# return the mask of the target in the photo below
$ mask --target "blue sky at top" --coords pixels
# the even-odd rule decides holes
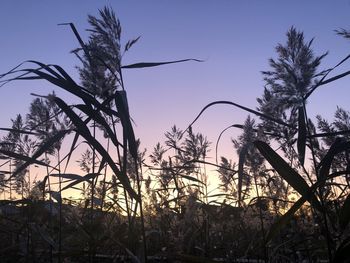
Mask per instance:
[[[256,108],[256,97],[260,96],[264,85],[260,71],[268,69],[268,58],[275,56],[274,46],[278,43],[285,43],[285,32],[292,26],[304,32],[307,40],[315,37],[314,45],[315,53],[319,55],[326,51],[330,52],[320,69],[328,69],[350,53],[350,42],[336,36],[333,29],[350,28],[350,2],[345,0],[333,1],[300,0],[292,1],[222,1],[189,0],[166,1],[162,0],[138,1],[18,1],[1,1],[0,18],[1,43],[0,54],[0,72],[3,73],[24,60],[33,59],[46,63],[54,63],[63,66],[74,78],[78,79],[74,66],[79,62],[68,52],[79,45],[68,27],[57,26],[58,22],[73,22],[83,36],[87,37],[87,14],[98,15],[98,9],[106,5],[114,9],[122,23],[124,44],[129,39],[142,35],[141,39],[123,58],[124,64],[142,61],[163,61],[190,58],[204,59],[204,63],[187,63],[142,70],[129,70],[124,73],[132,116],[136,124],[135,128],[137,136],[141,138],[144,146],[150,149],[159,141],[164,139],[163,133],[175,124],[184,129],[205,105],[215,100],[227,100]],[[18,113],[26,114],[31,99],[30,92],[45,94],[53,90],[51,86],[41,82],[17,82],[1,88],[0,105],[0,127],[10,126],[10,119]],[[335,86],[322,87],[310,98],[308,107],[312,119],[318,112],[330,118],[338,105],[350,110],[348,99],[350,94],[349,79],[340,80]],[[235,123],[242,123],[248,114],[240,110],[225,106],[219,106],[208,111],[194,126],[194,130],[204,133],[213,143],[223,128]],[[230,138],[238,134],[232,130],[225,135],[221,147],[223,154],[231,154]],[[70,98],[60,91],[56,92],[70,102]],[[348,70],[349,63],[340,68],[339,72]]]

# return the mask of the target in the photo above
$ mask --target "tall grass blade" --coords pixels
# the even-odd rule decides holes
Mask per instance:
[[[304,107],[300,106],[298,110],[298,132],[297,145],[299,162],[302,164],[300,165],[304,165],[305,156],[306,144],[306,137],[307,133],[305,116]]]
[[[233,125],[231,125],[222,130],[219,135],[216,142],[215,147],[216,164],[218,164],[218,146],[222,136],[224,132],[225,132],[229,129],[234,127],[243,129],[243,125],[235,124]]]
[[[199,118],[204,112],[206,110],[212,106],[215,105],[221,104],[230,105],[234,106],[251,113],[260,117],[274,122],[290,128],[293,128],[293,126],[284,122],[281,120],[273,118],[260,112],[246,107],[233,102],[227,101],[215,101],[211,103],[210,103],[203,108],[197,116],[191,123],[185,131],[183,131],[183,135],[188,129],[188,128],[192,126]]]
[[[60,174],[51,174],[48,176],[55,177],[60,177],[65,179],[74,180],[81,180],[82,178],[83,177],[77,174],[67,173],[62,173]]]
[[[335,80],[345,76],[345,75],[350,74],[350,72],[349,71],[345,73],[339,75],[335,77],[325,80],[325,79],[329,74],[331,72],[342,64],[350,58],[350,55],[348,55],[337,64],[332,68],[327,70],[327,72],[321,79],[319,82],[315,84],[305,96],[304,98],[304,102],[319,86],[335,81]],[[325,56],[327,53],[324,55]]]
[[[99,112],[95,110],[90,106],[82,104],[78,104],[80,105],[75,105],[76,109],[77,108],[83,112],[97,123],[101,125],[104,128],[108,135],[111,140],[116,147],[121,146],[117,139],[115,134],[108,123],[106,122],[105,118],[103,118]]]
[[[90,56],[85,44],[79,34],[74,24],[72,23],[61,23],[57,25],[69,25],[74,34],[87,57],[90,59]]]
[[[50,165],[44,162],[28,156],[16,153],[12,151],[2,150],[0,148],[0,153],[7,156],[15,159],[20,160],[27,162],[31,162],[31,163],[43,166],[48,166],[52,168]]]
[[[69,163],[70,163],[70,160],[75,149],[76,149],[79,136],[78,132],[77,134],[76,132],[74,135],[73,141],[72,141],[70,149],[66,157],[67,157],[66,165],[65,166],[64,171],[66,171]]]
[[[336,139],[327,152],[325,156],[324,156],[319,164],[319,179],[322,181],[324,186],[325,181],[328,176],[330,171],[331,165],[335,156],[335,155],[339,153],[339,150],[344,150],[342,146],[343,146],[344,142],[341,138],[336,138]]]
[[[65,112],[68,117],[76,127],[76,132],[78,133],[88,141],[91,146],[95,148],[100,155],[104,158],[111,168],[124,187],[133,198],[139,201],[140,197],[136,193],[131,186],[129,181],[126,175],[120,172],[120,171],[111,157],[101,144],[91,134],[87,126],[81,119],[61,98],[55,97],[54,100],[58,107]]]
[[[267,143],[260,141],[255,141],[254,144],[270,164],[278,173],[281,177],[285,180],[300,194],[307,200],[317,209],[322,212],[322,207],[311,189],[303,178],[291,167],[285,162],[283,158],[278,155]]]
[[[130,119],[128,105],[126,93],[125,89],[121,91],[117,91],[115,101],[116,99],[116,106],[118,111],[120,115],[120,119],[125,132],[123,132],[123,135],[127,137],[127,140],[129,145],[129,149],[130,153],[134,159],[137,159],[137,145],[132,125]]]
[[[95,178],[96,176],[101,175],[98,173],[89,173],[84,176],[75,175],[70,178],[74,178],[74,182],[72,182],[64,187],[63,187],[61,191],[63,191],[73,187],[74,186],[82,182],[86,181],[90,181],[90,180]],[[63,174],[63,176],[69,176],[67,174]],[[65,178],[67,177],[63,177]]]
[[[125,69],[136,68],[141,68],[154,67],[169,64],[185,62],[190,61],[203,62],[203,60],[193,59],[185,59],[181,60],[172,61],[162,62],[144,62],[127,65],[122,66],[121,68],[127,68]]]

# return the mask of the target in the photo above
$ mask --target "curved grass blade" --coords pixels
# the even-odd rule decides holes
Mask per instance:
[[[326,72],[319,82],[314,85],[306,95],[304,98],[304,101],[320,86],[328,83],[345,76],[345,75],[350,74],[350,71],[346,72],[347,74],[344,73],[330,79],[326,80],[325,79],[329,74],[331,72],[346,61],[350,58],[350,55],[348,55],[337,64],[332,68],[327,70],[327,74]],[[327,53],[322,56],[323,57],[328,54]]]
[[[64,80],[64,77],[63,77],[51,68],[51,66],[55,66],[54,65],[50,65],[50,64],[47,65],[43,63],[33,60],[27,60],[29,61],[25,61],[31,63],[36,64],[41,67],[38,69],[43,69],[47,71],[49,73],[56,77],[57,79]]]
[[[126,136],[128,141],[130,154],[131,154],[134,159],[137,159],[137,145],[132,125],[130,119],[127,98],[125,89],[121,91],[117,91],[115,100],[116,106],[120,115],[120,119],[123,127],[124,129],[123,136]]]
[[[117,138],[115,134],[108,123],[106,121],[100,114],[98,111],[92,109],[92,107],[85,105],[80,104],[75,106],[77,108],[83,112],[92,119],[102,126],[105,130],[109,136],[109,137],[115,146],[120,146],[120,144],[116,138]]]
[[[243,129],[243,125],[235,124],[233,125],[231,125],[227,127],[223,130],[220,133],[216,142],[215,150],[216,156],[216,164],[218,164],[218,148],[219,142],[224,132],[225,132],[229,129],[234,127]]]
[[[101,174],[98,173],[89,173],[84,176],[82,176],[76,175],[79,177],[74,177],[77,179],[74,179],[75,181],[62,188],[61,192],[62,191],[63,191],[67,189],[71,188],[76,185],[80,183],[85,181],[89,181],[89,180],[94,178],[99,175]],[[58,176],[60,176],[59,174]]]
[[[81,176],[76,174],[66,173],[62,173],[60,174],[51,174],[48,176],[56,177],[60,177],[65,179],[74,180],[82,180],[80,179],[84,177]]]
[[[214,105],[221,104],[231,105],[239,108],[246,111],[265,119],[267,119],[274,122],[290,128],[293,128],[293,126],[284,122],[281,120],[273,118],[260,112],[246,107],[230,101],[215,101],[211,103],[210,103],[203,108],[197,116],[191,123],[186,130],[183,131],[182,135],[196,122],[203,113],[203,112],[209,108]]]
[[[96,100],[90,95],[88,90],[76,84],[73,80],[60,66],[56,65],[47,65],[40,62],[31,60],[32,61],[25,61],[36,64],[41,66],[35,69],[31,68],[23,69],[7,73],[12,74],[21,72],[25,72],[19,76],[12,78],[13,79],[3,81],[3,85],[9,82],[9,81],[20,80],[41,79],[46,80],[56,86],[60,87],[65,90],[80,98],[87,104],[92,104],[97,107],[99,106]],[[59,74],[50,68],[53,67],[60,72],[63,76],[59,75]],[[24,76],[31,74],[35,75],[26,77]],[[47,71],[51,74],[41,71],[43,70]]]
[[[328,79],[323,81],[319,84],[319,86],[327,84],[336,80],[344,77],[350,74],[350,71],[345,72],[343,73]]]
[[[9,157],[20,160],[27,162],[32,162],[30,163],[37,164],[43,166],[47,166],[53,168],[48,164],[42,161],[40,161],[34,158],[27,156],[16,153],[11,151],[3,150],[0,149],[0,153],[1,153]]]
[[[193,59],[184,59],[182,60],[171,61],[163,62],[144,62],[127,65],[122,66],[121,68],[127,68],[125,69],[136,68],[143,68],[154,67],[169,64],[179,63],[184,62],[190,61],[203,62],[203,60]]]
[[[306,136],[307,132],[306,125],[305,116],[304,107],[299,107],[298,112],[298,133],[297,144],[299,163],[300,161],[301,165],[304,165],[305,156],[306,142]]]
[[[221,138],[224,132],[231,128],[236,128],[243,129],[244,126],[240,124],[234,124],[227,127],[221,131],[216,142],[215,150],[216,156],[216,165],[218,162],[218,145]],[[268,135],[276,137],[281,137],[281,135],[275,133],[267,132],[262,132],[264,135]],[[257,132],[261,132],[257,129],[253,129],[253,131]],[[349,132],[350,134],[350,131]]]
[[[87,49],[85,44],[79,34],[74,24],[72,23],[61,23],[57,25],[69,25],[71,28],[80,45],[84,51],[85,55],[89,58],[90,61],[90,58],[91,60],[90,55]]]
[[[72,141],[70,149],[68,153],[65,157],[66,158],[67,158],[66,164],[64,170],[65,171],[66,171],[72,155],[77,146],[77,142],[79,137],[79,135],[77,132],[74,136],[73,141]]]
[[[330,168],[333,161],[335,155],[338,154],[340,149],[342,149],[344,142],[341,138],[336,138],[336,139],[329,149],[325,156],[324,156],[319,164],[318,169],[319,167],[319,179],[322,180],[323,180],[323,186],[325,182],[325,181],[329,174]]]
[[[140,197],[136,193],[131,186],[127,176],[125,174],[121,173],[109,154],[104,148],[91,134],[87,126],[81,119],[61,98],[55,97],[54,100],[58,107],[63,110],[75,126],[76,128],[76,132],[86,139],[91,146],[94,147],[110,166],[112,170],[130,195],[130,196],[139,201],[140,201]]]
[[[285,162],[283,158],[278,155],[267,143],[260,141],[255,141],[254,144],[265,158],[270,164],[279,174],[282,178],[288,182],[293,188],[307,200],[317,209],[322,212],[322,207],[318,200],[311,189],[303,178],[291,167]]]

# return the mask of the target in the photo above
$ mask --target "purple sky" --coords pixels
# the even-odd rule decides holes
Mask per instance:
[[[124,64],[145,61],[163,61],[190,58],[204,59],[204,63],[191,62],[149,69],[125,70],[124,75],[131,113],[135,123],[136,136],[141,138],[144,147],[148,148],[148,153],[157,142],[165,140],[163,134],[174,124],[184,130],[205,105],[215,100],[229,100],[252,108],[256,108],[256,98],[262,94],[264,84],[260,71],[269,69],[268,58],[275,57],[275,45],[286,41],[285,33],[292,26],[304,31],[307,41],[315,36],[314,47],[315,53],[319,55],[326,51],[330,51],[320,69],[325,69],[334,65],[350,53],[350,42],[336,35],[333,30],[341,28],[350,28],[350,2],[345,0],[331,1],[308,0],[282,1],[235,1],[231,0],[223,1],[186,0],[168,1],[161,0],[139,1],[28,1],[6,0],[1,2],[0,17],[1,46],[0,51],[0,73],[6,72],[12,67],[25,60],[30,59],[61,65],[74,78],[78,80],[74,66],[79,62],[68,52],[79,45],[68,27],[57,26],[58,23],[73,22],[81,34],[86,37],[87,14],[98,15],[98,9],[105,5],[112,6],[123,25],[123,42],[141,35],[141,39],[124,57]],[[11,119],[18,113],[26,114],[31,100],[30,92],[46,95],[54,89],[45,82],[16,82],[1,88],[0,105],[0,127],[9,127]],[[330,119],[338,105],[347,109],[350,92],[348,78],[338,82],[336,86],[324,86],[314,93],[308,103],[309,117],[313,118],[318,112]],[[194,131],[201,131],[214,143],[221,130],[232,124],[243,122],[247,114],[241,110],[227,106],[216,106],[208,111],[194,126]],[[237,134],[233,129],[226,133],[220,146],[220,152],[230,158],[234,158],[230,138]],[[337,73],[347,71],[350,63],[346,63]],[[58,95],[70,101],[61,91],[55,91]]]

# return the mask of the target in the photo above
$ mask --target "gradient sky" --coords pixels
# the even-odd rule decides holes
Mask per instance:
[[[341,28],[350,28],[350,0],[327,1],[323,0],[294,1],[268,0],[264,1],[202,0],[96,1],[86,0],[32,1],[1,0],[0,17],[1,46],[0,51],[0,73],[5,72],[22,61],[29,59],[61,65],[74,79],[79,80],[74,66],[78,64],[77,60],[69,51],[79,46],[69,27],[57,26],[58,23],[73,22],[81,34],[86,39],[87,34],[84,30],[89,27],[86,20],[88,14],[97,15],[99,9],[106,5],[112,7],[120,19],[123,30],[123,42],[141,36],[140,41],[124,56],[123,65],[143,61],[163,61],[190,58],[204,59],[203,63],[191,62],[148,69],[124,70],[124,76],[131,113],[136,124],[135,129],[137,137],[141,138],[143,146],[150,150],[159,141],[164,141],[164,132],[174,124],[184,130],[205,105],[216,100],[228,100],[253,108],[257,107],[256,98],[262,94],[264,84],[260,71],[269,69],[268,59],[275,56],[275,46],[279,43],[284,43],[286,39],[285,33],[292,26],[304,31],[307,41],[314,37],[314,50],[317,55],[330,51],[319,69],[326,69],[334,65],[350,53],[350,42],[336,35],[333,30]],[[32,98],[30,92],[46,95],[53,87],[44,82],[14,82],[1,88],[0,105],[0,127],[9,127],[11,119],[18,113],[26,114]],[[346,78],[331,86],[325,86],[316,91],[310,99],[308,105],[309,117],[313,118],[318,112],[330,119],[338,105],[350,110],[348,103],[350,92],[349,86],[350,80]],[[194,130],[202,132],[214,143],[220,132],[229,125],[242,122],[248,115],[241,110],[227,106],[217,106],[212,108],[193,126]],[[232,129],[226,133],[220,145],[220,153],[233,159],[233,149],[229,139],[238,133]],[[61,91],[57,89],[56,93],[68,101],[74,102]],[[338,72],[347,71],[350,63],[346,63]]]

